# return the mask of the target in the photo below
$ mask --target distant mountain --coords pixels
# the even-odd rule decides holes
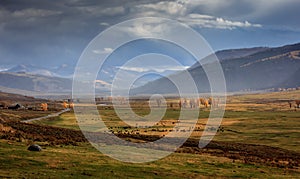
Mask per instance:
[[[23,90],[29,91],[44,92],[46,93],[51,92],[70,92],[71,90],[72,84],[72,80],[64,78],[55,77],[51,77],[47,76],[30,74],[19,72],[20,73],[4,72],[0,72],[0,86],[7,88]]]
[[[20,73],[24,73],[36,75],[40,75],[52,77],[59,77],[68,78],[72,77],[74,70],[75,69],[65,64],[62,65],[57,67],[50,68],[46,68],[33,65],[29,64],[30,65],[18,64],[20,65],[13,66],[13,67],[6,70],[3,72]]]
[[[227,60],[233,59],[245,57],[256,53],[264,51],[270,48],[264,47],[253,47],[255,48],[251,48],[233,49],[217,51],[216,53],[209,56],[202,60],[206,63],[210,61],[212,59],[210,58],[215,58],[215,55],[221,63],[222,61]],[[190,67],[190,69],[197,68],[197,67],[202,66],[198,63],[196,63]]]
[[[12,66],[14,67],[2,71],[2,72],[15,73],[19,73],[31,75],[40,75],[50,77],[69,78],[69,79],[73,78],[74,71],[74,67],[65,64],[55,67],[44,68],[33,65],[27,65],[19,64],[21,65]],[[96,86],[98,89],[109,90],[113,81],[115,76],[120,69],[120,67],[112,66],[103,66],[98,75],[97,82]],[[160,77],[147,76],[133,85],[137,86],[141,86]],[[132,78],[136,77],[139,73],[140,72],[122,69],[122,74],[128,78]],[[175,71],[166,71],[165,74],[170,74]]]
[[[49,69],[57,75],[55,76],[67,78],[72,78],[73,76],[75,67],[71,65],[63,64],[62,65],[55,67]]]
[[[247,49],[241,50],[228,50],[215,53],[219,56],[221,65],[223,69],[228,91],[246,91],[263,90],[273,88],[288,88],[300,86],[300,43],[297,44],[274,48],[255,48],[251,50]],[[177,91],[175,86],[166,78],[162,78],[149,83],[141,87],[134,89],[132,93],[135,94],[172,93],[176,93]],[[210,92],[210,87],[207,78],[202,66],[197,63],[187,70],[192,76],[198,88],[199,92]],[[172,75],[172,78],[184,81],[181,77],[183,72]],[[203,59],[205,62],[209,62],[210,57]],[[208,63],[207,65],[212,65]]]
[[[97,79],[103,84],[104,81],[105,85],[102,86],[108,87],[110,88],[117,73],[121,71],[122,77],[125,79],[131,79],[135,78],[141,74],[141,72],[136,70],[126,69],[120,67],[112,66],[104,65],[106,66],[103,66],[98,75]],[[161,76],[157,75],[145,75],[147,76],[143,76],[142,79],[138,80],[137,79],[133,85],[135,87],[136,87],[144,85],[149,82],[153,81],[160,78]],[[174,70],[172,70],[164,69],[163,72],[160,72],[163,77],[174,73]],[[156,73],[154,70],[150,70],[146,72],[151,72]],[[179,71],[178,69],[177,72]]]
[[[56,76],[56,74],[47,69],[34,66],[35,65],[17,65],[5,71],[7,72],[18,73],[22,73],[20,72],[24,73],[35,74],[47,76]]]
[[[295,86],[300,86],[299,83],[300,85],[300,67],[295,73],[290,76],[290,78],[289,78],[283,82],[278,86],[281,86],[283,88],[294,87],[296,83],[297,84],[299,84]]]
[[[245,49],[223,50],[216,53],[223,69],[227,86],[227,90],[232,92],[241,91],[249,91],[262,90],[274,88],[288,88],[300,86],[300,44],[295,44],[274,48],[270,48],[262,47]],[[17,65],[5,71],[0,72],[0,89],[6,89],[9,93],[10,90],[30,92],[51,93],[70,93],[72,88],[72,75],[74,70],[71,66],[63,65],[54,68],[43,68],[32,65]],[[176,87],[166,78],[159,78],[156,76],[148,76],[138,81],[134,85],[139,87],[132,90],[131,94],[173,93],[177,93]],[[105,66],[101,70],[95,84],[97,93],[107,92],[108,93],[114,78],[120,67],[114,66]],[[202,66],[196,63],[187,70],[192,76],[200,92],[210,92],[210,87],[206,75]],[[183,72],[172,73],[175,71],[165,69],[165,73],[184,83],[187,81],[183,77]],[[131,79],[140,73],[134,70],[126,69],[122,69],[124,75],[127,79]],[[212,56],[209,56],[203,59],[207,66],[211,64],[210,60]]]
[[[44,99],[40,99],[28,96],[25,96],[17,94],[7,93],[0,91],[0,97],[2,104],[3,102],[14,103],[20,103],[37,102],[46,102],[48,101]]]
[[[232,59],[245,57],[256,53],[264,51],[270,49],[266,47],[253,47],[255,48],[250,48],[236,49],[224,50],[216,52],[216,55],[220,61],[226,60],[228,59]]]

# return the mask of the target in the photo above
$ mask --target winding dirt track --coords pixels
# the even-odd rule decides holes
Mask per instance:
[[[61,111],[56,113],[50,114],[46,116],[35,118],[21,121],[21,122],[28,123],[33,122],[31,121],[36,121],[46,119],[53,117],[56,117],[66,112],[70,111],[70,109],[68,108],[66,109],[65,109]]]

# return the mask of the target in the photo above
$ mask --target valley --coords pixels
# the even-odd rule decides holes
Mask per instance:
[[[77,176],[84,177],[99,177],[106,173],[111,177],[126,176],[140,176],[144,178],[151,178],[157,176],[168,178],[195,177],[274,177],[278,178],[295,177],[299,175],[300,154],[299,147],[299,108],[290,108],[289,102],[298,97],[300,90],[291,91],[228,96],[225,115],[221,125],[214,139],[204,149],[198,148],[198,142],[209,113],[209,108],[202,107],[195,130],[199,127],[200,131],[194,131],[189,139],[176,152],[165,158],[151,163],[128,165],[103,155],[89,144],[80,130],[73,111],[62,114],[60,116],[32,122],[28,124],[20,121],[33,117],[18,111],[13,112],[23,117],[16,119],[4,117],[0,127],[1,144],[1,167],[6,169],[0,172],[0,176],[28,177],[38,175],[42,177],[56,176],[65,177]],[[168,108],[163,120],[150,128],[142,129],[134,127],[128,128],[126,124],[122,123],[111,106],[98,106],[99,112],[106,124],[113,133],[121,139],[135,143],[154,141],[164,136],[172,127],[171,122],[175,122],[180,110],[176,107]],[[133,110],[140,115],[146,114],[150,111],[145,102],[132,102]],[[27,151],[26,146],[32,142],[41,145],[43,150],[38,153]],[[17,166],[21,162],[23,167],[10,167],[13,165]],[[1,114],[6,111],[0,109]],[[41,116],[46,115],[40,112]],[[106,141],[110,146],[110,141]],[[174,101],[172,98],[169,102]]]

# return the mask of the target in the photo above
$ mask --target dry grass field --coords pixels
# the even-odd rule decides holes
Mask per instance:
[[[30,178],[34,177],[49,178],[74,177],[80,178],[88,177],[117,178],[121,177],[130,178],[184,178],[217,177],[258,178],[298,178],[300,174],[300,151],[299,147],[300,127],[300,110],[289,106],[289,101],[300,98],[300,90],[296,91],[278,92],[260,94],[234,95],[228,97],[224,118],[218,131],[212,142],[205,149],[198,149],[197,143],[209,115],[209,108],[203,108],[200,112],[199,119],[195,128],[200,130],[193,132],[189,140],[173,154],[163,159],[154,162],[142,164],[132,164],[119,162],[102,154],[92,147],[81,134],[75,116],[73,112],[64,113],[61,116],[33,122],[35,124],[11,123],[3,123],[1,128],[0,157],[0,177],[21,177]],[[164,118],[154,126],[147,128],[130,127],[120,120],[111,106],[99,106],[98,110],[107,127],[121,138],[135,142],[146,141],[152,141],[162,137],[172,130],[178,118],[180,110],[176,108],[168,108]],[[137,114],[144,115],[150,113],[147,105],[135,102],[132,106]],[[42,152],[31,152],[26,150],[28,143],[37,143],[43,147]],[[16,111],[11,115],[20,115],[19,120],[27,118],[25,113]]]

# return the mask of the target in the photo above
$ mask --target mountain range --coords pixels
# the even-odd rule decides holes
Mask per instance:
[[[70,78],[72,77],[74,70],[74,68],[65,64],[63,64],[57,67],[49,68],[41,67],[30,64],[25,64],[27,65],[21,64],[14,66],[5,70],[3,70],[4,72],[19,73],[25,73],[35,75],[41,75],[51,77],[55,77]]]
[[[7,88],[9,90],[5,92],[10,92],[14,89],[17,90],[21,90],[33,92],[42,92],[46,93],[53,92],[51,93],[60,92],[58,93],[70,92],[72,85],[72,80],[70,79],[58,77],[53,77],[35,74],[30,74],[23,72],[13,73],[15,72],[0,72],[0,87],[5,87],[0,89],[3,91],[5,90],[2,90]]]
[[[281,88],[294,88],[300,86],[300,43],[296,44],[273,48],[263,47],[223,50],[215,53],[219,60],[223,70],[226,82],[227,90],[231,92],[265,90]],[[41,92],[54,93],[70,93],[72,88],[72,76],[74,68],[64,65],[53,68],[43,68],[32,65],[18,65],[1,72],[0,73],[0,90],[10,92],[14,89],[21,91]],[[132,94],[175,93],[177,90],[167,77],[159,78],[150,77],[143,79],[143,83],[136,84],[137,88],[132,89]],[[198,88],[199,92],[209,92],[210,88],[206,75],[203,68],[199,63],[196,63],[187,69],[192,76]],[[100,72],[101,78],[97,80],[96,86],[99,91],[109,91],[114,76],[120,67],[108,67]],[[178,71],[174,73],[168,72],[172,78],[180,78],[183,72]],[[139,72],[127,71],[129,76]],[[202,60],[209,62],[211,55]]]
[[[270,48],[258,48],[246,49],[228,50],[216,52],[217,57],[218,57],[224,73],[227,89],[228,92],[247,91],[268,90],[282,88],[295,88],[300,86],[300,43],[296,44],[288,45],[282,47]],[[133,94],[151,94],[156,93],[160,94],[169,93],[177,93],[176,87],[171,83],[169,79],[165,77],[154,81],[143,86],[133,90]],[[204,93],[210,91],[210,86],[203,67],[198,62],[187,70],[192,75],[199,92]],[[179,72],[171,76],[172,78],[180,80],[183,72]],[[209,61],[209,56],[202,60]]]

